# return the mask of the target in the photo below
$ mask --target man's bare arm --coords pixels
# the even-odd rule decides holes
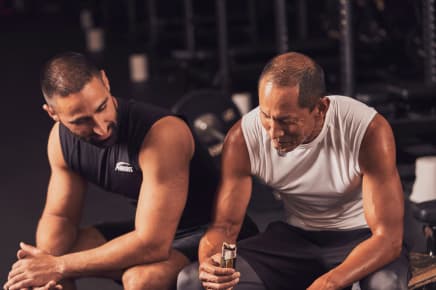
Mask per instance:
[[[320,289],[341,289],[366,276],[392,261],[399,256],[402,248],[403,230],[404,198],[399,176],[396,166],[395,143],[392,131],[388,123],[382,116],[377,114],[369,126],[361,146],[359,160],[360,166],[363,173],[363,201],[366,220],[372,233],[371,237],[358,245],[340,265],[324,275],[314,283],[324,284]],[[319,289],[312,285],[313,289]]]
[[[186,202],[189,176],[189,166],[194,150],[194,144],[192,135],[187,125],[180,119],[173,117],[165,117],[157,122],[149,131],[143,143],[139,156],[139,161],[143,174],[143,178],[137,207],[134,231],[130,232],[94,249],[65,255],[61,257],[63,267],[62,272],[63,277],[85,276],[106,271],[118,270],[137,265],[161,261],[167,259],[169,254],[176,229]]]
[[[48,155],[51,171],[45,206],[41,217],[39,221],[36,236],[37,247],[51,254],[56,256],[64,254],[70,251],[76,239],[83,205],[83,198],[86,187],[86,182],[79,176],[68,169],[63,157],[59,135],[59,125],[57,122],[51,131],[48,142]]]
[[[219,252],[223,241],[234,243],[239,233],[251,195],[252,183],[249,157],[245,141],[242,134],[241,124],[239,120],[232,128],[227,135],[224,144],[222,156],[222,164],[221,181],[216,198],[211,226],[209,228],[200,243],[199,250],[199,257],[200,263],[211,256]]]

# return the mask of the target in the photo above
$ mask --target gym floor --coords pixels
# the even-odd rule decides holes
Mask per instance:
[[[45,199],[45,194],[49,173],[49,169],[46,154],[46,142],[52,122],[42,109],[43,99],[39,86],[39,70],[44,61],[53,55],[66,50],[85,51],[85,39],[77,18],[46,13],[39,14],[19,15],[0,15],[0,95],[2,100],[0,130],[3,134],[0,143],[1,148],[0,183],[0,218],[3,232],[0,244],[0,282],[4,283],[15,256],[20,240],[34,245],[35,240],[34,233]],[[165,99],[159,98],[159,92],[155,92],[157,97],[141,94],[143,87],[129,83],[127,60],[129,50],[119,43],[104,51],[100,58],[111,82],[112,94],[118,97],[128,98],[132,97],[167,106],[176,100],[169,98]],[[115,220],[133,216],[134,210],[125,200],[114,195],[105,194],[97,188],[91,187],[87,197],[83,220],[83,226],[109,219]],[[280,207],[265,188],[258,186],[249,210],[262,229],[268,221],[280,216]],[[91,279],[82,279],[79,283],[80,289],[122,289],[119,285],[107,280]],[[417,242],[417,250],[423,245],[419,237],[419,225],[412,223],[408,227],[412,229],[411,234]],[[413,166],[405,169],[413,173]]]

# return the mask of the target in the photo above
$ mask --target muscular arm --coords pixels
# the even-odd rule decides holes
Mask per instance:
[[[83,196],[86,189],[86,182],[79,176],[68,169],[66,165],[62,154],[59,136],[59,125],[57,122],[51,131],[48,142],[48,156],[51,169],[51,176],[49,182],[45,206],[41,217],[39,221],[36,236],[37,247],[53,255],[57,256],[67,253],[71,248],[76,240],[77,232],[80,220],[83,202]]]
[[[209,257],[219,252],[224,241],[234,243],[240,230],[245,214],[251,194],[252,183],[249,157],[244,138],[243,138],[241,126],[239,120],[228,133],[224,144],[222,156],[222,171],[221,180],[216,199],[213,215],[212,223],[200,243],[199,250],[199,257],[200,263]]]
[[[363,182],[362,186],[365,217],[372,233],[371,237],[358,245],[340,265],[326,274],[327,281],[337,286],[331,289],[340,289],[353,283],[392,261],[399,256],[402,247],[403,231],[403,219],[404,205],[402,188],[398,172],[396,168],[395,149],[395,143],[392,131],[386,120],[380,115],[376,115],[368,128],[360,149],[359,161],[363,176]]]
[[[174,117],[167,117],[158,121],[150,130],[144,140],[139,155],[139,163],[143,173],[143,180],[140,191],[136,214],[134,231],[119,237],[99,247],[89,250],[61,256],[62,272],[62,278],[92,275],[100,272],[123,269],[135,265],[155,262],[167,259],[179,220],[186,202],[189,176],[189,165],[194,149],[194,143],[190,130],[184,122]]]

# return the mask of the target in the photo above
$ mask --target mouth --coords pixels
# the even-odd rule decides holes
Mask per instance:
[[[108,128],[107,134],[103,136],[99,135],[94,135],[90,137],[89,143],[91,143],[99,147],[107,147],[113,145],[116,141],[118,136],[117,135],[117,128],[113,125]]]
[[[295,141],[278,141],[274,140],[273,142],[273,146],[277,151],[281,153],[285,153],[290,151],[294,149],[294,148],[298,146],[298,143]]]

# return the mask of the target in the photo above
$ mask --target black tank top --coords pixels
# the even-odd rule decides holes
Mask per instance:
[[[77,137],[61,124],[59,128],[60,138],[64,158],[69,168],[90,182],[95,184],[110,192],[116,193],[137,201],[142,180],[142,173],[138,163],[139,150],[148,131],[155,122],[164,117],[172,114],[166,110],[147,104],[140,103],[132,100],[128,101],[118,98],[118,138],[116,144],[104,148],[98,147],[84,141]],[[213,197],[217,189],[219,178],[218,172],[211,157],[194,136],[195,142],[195,152],[190,164],[188,199],[178,228],[182,229],[207,224],[210,220]]]

